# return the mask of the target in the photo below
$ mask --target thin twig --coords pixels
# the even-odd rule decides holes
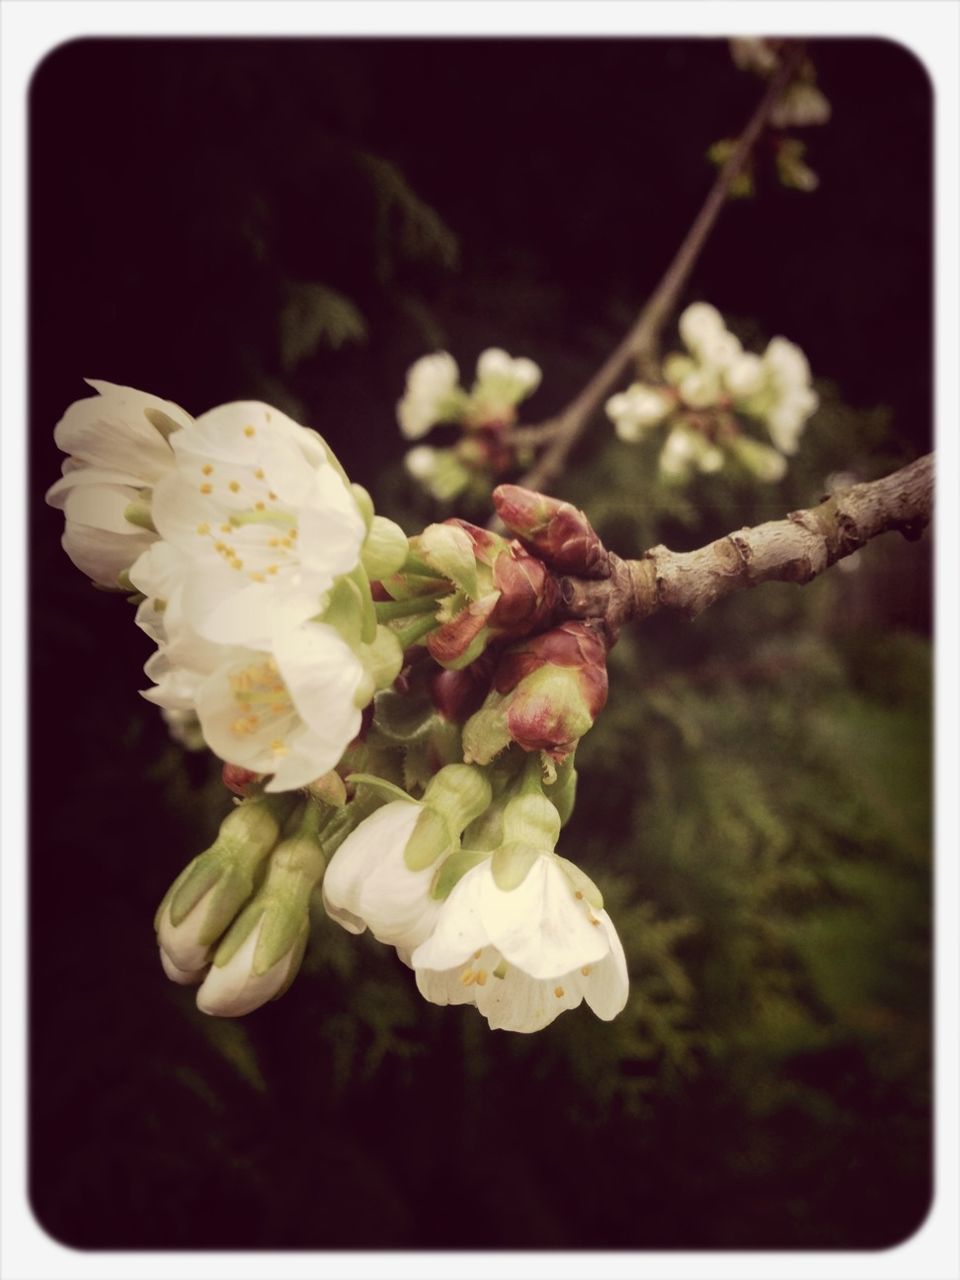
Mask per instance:
[[[790,513],[786,519],[739,530],[692,552],[677,553],[661,545],[648,550],[640,560],[624,561],[611,555],[612,575],[600,581],[568,576],[560,578],[561,618],[595,618],[605,620],[614,630],[626,621],[642,619],[664,609],[676,610],[691,618],[730,593],[768,581],[806,583],[880,533],[894,529],[910,539],[918,538],[931,519],[933,500],[933,455],[927,455],[884,478],[835,492],[816,507]]]
[[[515,434],[529,444],[551,439],[547,449],[519,483],[524,487],[543,492],[560,473],[571,450],[596,410],[623,375],[632,361],[648,356],[656,344],[662,328],[677,304],[682,291],[728,197],[734,180],[744,167],[767,122],[770,112],[790,81],[803,55],[802,44],[795,42],[785,45],[779,65],[726,163],[722,167],[702,207],[667,270],[630,330],[588,383],[556,418],[537,427],[519,428]]]

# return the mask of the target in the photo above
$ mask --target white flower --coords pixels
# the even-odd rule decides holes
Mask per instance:
[[[431,935],[413,951],[411,959],[420,991],[429,1001],[439,1004],[474,1003],[492,1027],[531,1033],[549,1024],[561,1011],[578,1006],[584,998],[598,1016],[608,1021],[623,1009],[628,995],[628,979],[622,947],[606,911],[592,909],[552,853],[542,853],[518,887],[505,891],[497,886],[489,859],[465,873],[443,904]]]
[[[734,399],[741,399],[751,396],[761,389],[765,381],[766,373],[763,362],[760,357],[748,352],[739,355],[723,372],[723,382]]]
[[[54,438],[59,448],[70,455],[63,464],[63,476],[47,491],[47,502],[65,511],[66,525],[62,546],[73,563],[100,585],[116,587],[118,578],[156,537],[149,523],[149,489],[172,469],[174,460],[168,437],[193,421],[179,406],[155,396],[107,382],[89,380],[98,394],[72,403],[54,429]]]
[[[404,463],[409,474],[415,479],[426,482],[431,480],[437,470],[437,449],[427,445],[419,445],[408,451],[405,456]]]
[[[620,439],[633,443],[640,439],[646,431],[662,422],[675,406],[672,399],[656,388],[637,382],[622,392],[611,397],[606,403],[606,412],[614,423],[616,432]]]
[[[320,437],[265,404],[241,401],[212,410],[172,438],[177,470],[160,481],[153,494],[153,519],[163,538],[186,555],[181,609],[199,636],[221,643],[266,647],[274,636],[323,612],[326,594],[336,578],[355,569],[367,529],[355,499]]]
[[[665,475],[678,479],[686,479],[695,468],[705,473],[715,472],[723,467],[724,457],[722,450],[713,445],[699,432],[679,422],[669,434],[659,458],[659,467]]]
[[[432,928],[441,904],[429,895],[436,868],[432,864],[419,871],[411,871],[405,864],[404,853],[424,806],[414,801],[397,800],[387,804],[360,823],[335,853],[327,868],[322,885],[323,902],[328,914],[350,932],[359,933],[368,927],[379,941],[409,951],[425,939]]]
[[[522,400],[530,396],[538,387],[542,377],[539,365],[527,358],[512,358],[502,349],[490,348],[481,353],[476,366],[476,380],[470,396],[469,415],[477,421],[492,420],[507,414]]]
[[[282,994],[295,976],[302,960],[305,938],[298,938],[281,957],[262,973],[256,973],[255,956],[260,938],[268,921],[268,914],[264,913],[241,945],[223,966],[211,964],[198,990],[196,1000],[198,1008],[206,1014],[225,1017],[243,1016]]]
[[[459,376],[458,365],[448,352],[438,352],[418,359],[407,372],[405,396],[397,403],[397,416],[403,435],[410,439],[419,438],[428,432],[432,426],[442,421],[457,408]]]
[[[767,403],[763,414],[772,440],[778,449],[785,454],[796,453],[800,436],[808,419],[817,408],[819,400],[810,383],[810,367],[805,355],[797,345],[781,337],[776,337],[771,340],[763,357],[767,386]]]
[[[221,664],[196,688],[195,705],[206,742],[221,759],[255,772],[274,775],[265,788],[271,793],[303,787],[334,767],[360,729],[361,715],[357,702],[366,673],[362,662],[335,629],[324,623],[308,622],[275,638],[269,652],[239,649],[228,650]]]

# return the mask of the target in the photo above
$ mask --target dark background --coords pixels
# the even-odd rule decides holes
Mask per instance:
[[[615,1072],[640,1082],[638,1103],[619,1087],[596,1112],[588,1069],[604,1033],[585,1021],[507,1047],[452,1011],[422,1010],[389,959],[358,943],[319,942],[312,966],[282,1001],[237,1024],[216,1024],[160,978],[149,920],[166,886],[226,809],[213,768],[168,748],[162,723],[136,695],[150,646],[127,620],[127,605],[91,590],[58,549],[62,520],[40,501],[60,462],[51,429],[88,375],[150,390],[197,412],[232,398],[267,398],[322,431],[352,474],[408,520],[397,464],[404,450],[393,413],[406,367],[439,345],[468,368],[483,347],[500,344],[544,367],[544,384],[530,410],[534,419],[561,407],[618,339],[677,248],[713,177],[704,152],[717,137],[736,136],[762,90],[754,77],[735,71],[724,41],[82,41],[55,50],[37,72],[31,93],[30,318],[32,447],[31,1200],[45,1229],[79,1247],[883,1247],[910,1233],[925,1213],[930,1188],[924,908],[911,938],[916,969],[900,1003],[914,1011],[917,1052],[909,1082],[877,1066],[876,1028],[765,1064],[766,1080],[788,1077],[797,1097],[761,1115],[725,1023],[730,1057],[701,1046],[682,1070],[655,1036]],[[931,88],[913,56],[884,41],[813,41],[820,83],[834,107],[829,127],[801,131],[822,188],[812,197],[776,186],[769,143],[760,148],[756,198],[726,208],[683,302],[706,297],[747,332],[796,340],[847,403],[873,423],[848,446],[821,431],[820,456],[877,475],[931,447]],[[869,588],[849,589],[854,628],[835,640],[846,681],[865,697],[920,687],[917,777],[923,787],[926,704],[920,683],[868,644],[895,631],[921,646],[929,625],[928,562],[923,548],[891,552]],[[735,510],[736,494],[695,529],[680,520],[657,531],[674,546],[790,507],[786,496],[766,494]],[[609,781],[608,843],[626,839],[630,818]],[[674,912],[697,908],[646,881],[643,892]],[[679,643],[684,662],[704,659],[703,633]],[[795,502],[815,501],[824,473],[808,476]],[[581,447],[575,470],[594,465],[595,436]],[[669,629],[650,629],[664,654],[679,644]],[[310,292],[315,284],[346,299],[346,310]]]

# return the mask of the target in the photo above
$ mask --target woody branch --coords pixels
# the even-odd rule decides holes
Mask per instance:
[[[933,454],[923,457],[884,478],[837,491],[815,507],[792,512],[785,519],[739,530],[691,552],[674,552],[664,546],[653,546],[639,560],[626,560],[610,555],[611,577],[599,581],[567,575],[560,579],[562,618],[601,618],[613,627],[666,610],[679,611],[691,619],[730,593],[768,581],[806,583],[883,532],[897,530],[910,540],[918,538],[931,519],[933,499]]]

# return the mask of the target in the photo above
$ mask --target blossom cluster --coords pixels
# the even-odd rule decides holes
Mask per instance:
[[[610,558],[586,519],[574,506],[507,485],[494,494],[507,537],[456,519],[429,526],[413,539],[379,516],[320,436],[263,403],[223,404],[195,419],[175,405],[131,389],[95,382],[95,395],[69,406],[54,435],[69,459],[47,499],[65,512],[64,548],[96,584],[133,593],[137,624],[157,645],[145,668],[153,683],[144,696],[161,707],[177,738],[194,747],[198,738],[224,760],[224,781],[236,798],[214,844],[187,865],[162,901],[155,922],[163,970],[176,983],[197,986],[197,1006],[211,1015],[242,1016],[285,991],[298,971],[310,930],[310,901],[319,893],[330,918],[353,933],[368,929],[415,971],[419,991],[434,1004],[474,1004],[493,1027],[533,1032],[584,1000],[602,1018],[613,1018],[626,1004],[628,984],[622,947],[592,880],[555,850],[562,826],[572,811],[576,784],[575,751],[607,698],[606,655],[612,637],[601,623],[557,621],[558,575],[609,576]],[[483,412],[521,394],[504,373],[500,391],[487,379]]]
[[[809,365],[801,349],[783,337],[772,338],[762,356],[745,350],[714,307],[702,302],[693,304],[680,315],[679,328],[687,352],[668,354],[662,365],[662,383],[636,382],[607,401],[606,410],[620,438],[634,444],[658,428],[667,428],[659,463],[663,475],[676,480],[686,480],[695,472],[716,472],[733,458],[760,480],[774,482],[785,474],[787,457],[796,453],[805,424],[819,405],[811,384]],[[770,445],[748,433],[747,424],[756,424],[766,432]]]
[[[539,368],[530,358],[513,358],[500,348],[490,348],[482,352],[476,364],[476,377],[469,393],[461,384],[459,366],[449,353],[440,351],[420,358],[408,370],[404,395],[397,405],[397,418],[403,435],[410,440],[418,440],[439,424],[458,425],[462,435],[451,448],[419,444],[407,452],[405,463],[408,471],[436,501],[446,503],[469,491],[476,491],[483,500],[487,499],[493,478],[502,474],[520,459],[506,435],[516,420],[517,405],[536,391],[542,376]]]

